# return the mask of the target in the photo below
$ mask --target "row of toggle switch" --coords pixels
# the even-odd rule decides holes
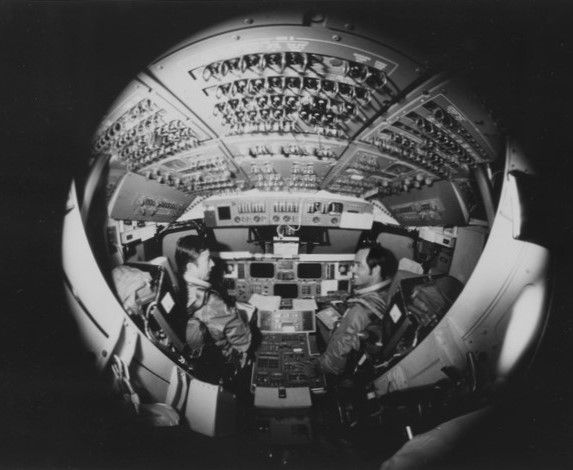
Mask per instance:
[[[158,106],[149,99],[143,99],[133,106],[109,126],[96,141],[94,145],[94,151],[99,152],[105,151],[114,145],[122,146],[126,144],[121,140],[128,138],[134,140],[137,135],[153,125],[161,118],[163,113],[157,114],[158,110]],[[148,120],[153,114],[155,118]]]
[[[301,191],[317,189],[319,183],[317,174],[315,174],[313,165],[300,165],[296,164],[292,167],[290,176],[286,180],[281,177],[281,175],[277,174],[270,164],[262,165],[251,165],[250,173],[254,186],[259,189],[275,191],[280,190]]]
[[[469,131],[447,112],[440,108],[436,108],[431,116],[426,119],[434,125],[427,131],[432,135],[436,135],[441,142],[447,139],[453,140],[460,147],[465,144],[470,147],[483,159],[488,159],[488,153],[485,149]],[[426,125],[425,128],[430,127]]]
[[[107,128],[94,144],[94,151],[99,152],[106,152],[117,157],[126,163],[129,171],[138,171],[142,168],[168,157],[198,146],[198,140],[192,129],[179,119],[168,120],[168,113],[151,100],[147,98],[140,101],[126,111]]]
[[[298,203],[292,202],[283,201],[279,202],[275,202],[273,205],[273,210],[276,214],[276,212],[283,213],[298,213],[300,208],[300,204]]]
[[[368,179],[365,177],[353,179],[347,172],[337,178],[333,184],[332,189],[337,191],[349,193],[355,195],[360,195],[376,187],[381,195],[390,195],[408,191],[414,188],[420,189],[424,186],[430,186],[434,183],[435,179],[429,176],[419,173],[414,176],[409,176],[391,181],[386,179],[380,181]]]
[[[198,159],[194,161],[195,173],[188,173],[184,176],[157,168],[145,171],[144,176],[150,179],[186,192],[192,193],[197,191],[214,190],[241,189],[244,185],[244,181],[236,181],[223,158],[217,157],[212,159]]]
[[[363,104],[372,99],[372,91],[367,88],[333,80],[312,77],[282,76],[273,76],[264,78],[242,79],[217,86],[213,91],[209,89],[209,94],[213,94],[217,100],[235,100],[254,99],[258,105],[261,99],[274,106],[278,105],[268,96],[284,96],[290,98],[305,98],[309,96],[318,96],[323,98],[336,99],[343,101],[350,101],[357,100]]]
[[[300,133],[307,133],[311,131],[302,128],[296,123],[288,121],[271,121],[249,122],[238,122],[229,125],[229,129],[227,135],[231,136],[235,135],[252,134],[262,134],[277,133],[281,134]],[[318,135],[340,139],[349,139],[345,130],[318,125],[314,125],[312,131]]]
[[[311,53],[287,52],[255,54],[250,54],[212,63],[204,67],[201,75],[204,81],[208,82],[212,79],[221,81],[230,76],[240,76],[251,71],[261,75],[267,72],[282,73],[288,72],[304,75],[313,73],[319,75],[326,73],[337,73],[357,83],[373,89],[379,89],[385,86],[388,81],[386,74],[382,71],[367,65],[334,57],[329,57]]]
[[[438,149],[446,154],[456,154],[461,162],[466,163],[474,162],[472,158],[463,146],[464,140],[455,137],[439,128],[438,126],[426,119],[420,117],[416,117],[415,120],[416,127],[423,139],[422,148],[427,150]],[[472,136],[473,144],[477,143]]]
[[[239,203],[237,206],[238,213],[262,213],[266,212],[266,204],[263,202],[259,203],[251,202],[246,202],[242,203]]]
[[[159,111],[146,119],[138,125],[120,135],[110,148],[124,161],[130,163],[132,168],[138,169],[143,166],[151,164],[169,156],[179,153],[197,146],[198,142],[192,130],[176,119],[166,123],[163,119],[163,114]]]
[[[282,123],[284,127],[288,122],[293,123],[299,120],[310,126],[321,126],[337,128],[345,128],[345,122],[351,119],[359,118],[356,105],[350,102],[335,102],[326,98],[315,97],[308,100],[295,100],[292,107],[288,104],[284,105],[280,104],[275,107],[258,107],[247,100],[233,100],[215,105],[213,111],[215,115],[221,115],[222,125],[231,126],[252,124],[256,126],[270,122]],[[295,130],[291,124],[288,129],[283,130],[289,132]],[[290,100],[283,100],[286,103]]]
[[[446,164],[446,158],[450,159],[454,158],[442,156],[434,152],[429,152],[420,144],[414,142],[406,137],[386,129],[373,140],[373,144],[377,146],[383,153],[410,163],[413,163],[442,178],[447,179],[451,177],[452,173],[450,169]],[[458,162],[449,160],[448,164],[454,164]]]

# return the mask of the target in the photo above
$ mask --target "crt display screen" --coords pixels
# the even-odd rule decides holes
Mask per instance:
[[[274,264],[270,263],[250,263],[250,277],[257,278],[274,278]]]
[[[298,284],[274,284],[274,290],[273,295],[277,295],[286,298],[298,298]]]
[[[319,263],[300,263],[297,267],[297,277],[300,279],[310,279],[308,278],[316,279],[322,277],[322,265]]]
[[[230,220],[231,218],[231,214],[230,207],[227,206],[217,207],[218,212],[218,216],[219,220]]]

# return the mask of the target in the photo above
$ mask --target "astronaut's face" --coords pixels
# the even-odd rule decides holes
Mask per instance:
[[[187,263],[187,272],[192,276],[199,279],[206,281],[209,279],[210,273],[214,265],[214,263],[210,256],[210,249],[205,249],[207,250],[202,251],[198,257],[195,262],[191,262]]]
[[[356,252],[354,264],[352,269],[353,275],[353,282],[356,287],[361,288],[369,286],[381,281],[380,280],[379,272],[380,270],[379,266],[375,266],[372,270],[367,263],[366,259],[369,252],[369,247]]]

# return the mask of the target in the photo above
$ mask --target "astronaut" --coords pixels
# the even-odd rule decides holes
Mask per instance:
[[[185,284],[187,321],[185,335],[185,340],[192,355],[213,361],[213,353],[218,353],[223,359],[217,363],[238,368],[243,367],[247,360],[247,353],[250,347],[252,335],[249,327],[238,314],[237,310],[225,302],[219,293],[212,289],[211,285],[208,281],[214,263],[210,255],[210,251],[202,237],[196,236],[187,236],[179,239],[176,246],[175,255],[175,260],[178,270],[182,275]]]
[[[360,347],[360,337],[371,323],[382,320],[386,312],[389,301],[388,296],[389,288],[396,273],[398,264],[393,253],[376,243],[357,250],[353,267],[354,296],[349,299],[346,311],[342,317],[338,326],[333,332],[328,342],[326,350],[319,358],[319,363],[323,371],[333,375],[340,376],[346,372],[349,357],[353,350],[358,351]]]

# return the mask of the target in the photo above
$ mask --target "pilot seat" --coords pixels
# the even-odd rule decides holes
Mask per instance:
[[[388,309],[382,320],[374,323],[368,327],[362,336],[360,349],[354,371],[361,378],[361,382],[373,380],[382,374],[418,345],[422,339],[433,329],[449,309],[463,288],[463,284],[455,278],[446,274],[439,275],[409,276],[402,277],[398,282],[398,286],[390,301]]]

